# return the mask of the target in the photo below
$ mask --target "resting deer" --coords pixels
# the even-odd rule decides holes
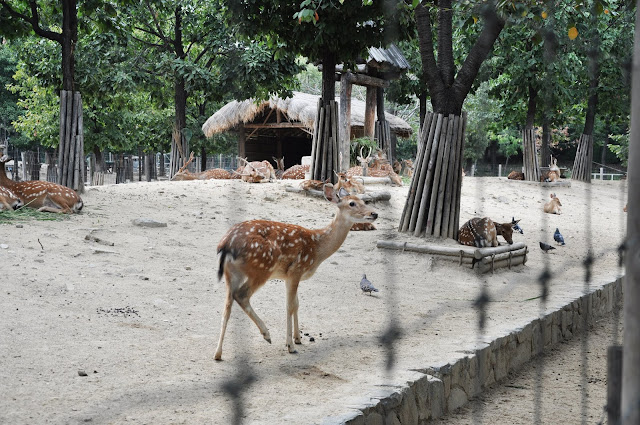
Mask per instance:
[[[248,162],[246,158],[236,157],[245,163],[240,174],[243,181],[253,183],[258,183],[264,180],[270,181],[276,179],[275,171],[272,165],[267,160],[259,161],[254,161]]]
[[[380,177],[389,177],[391,181],[394,185],[402,186],[402,180],[394,171],[382,150],[378,149],[375,157],[371,158],[371,148],[366,156],[363,156],[361,146],[360,154],[357,158],[361,165],[359,166],[349,168],[345,173],[347,177],[363,176]],[[371,167],[368,163],[372,163]]]
[[[192,173],[187,170],[188,165],[193,161],[195,153],[191,152],[190,158],[176,173],[171,179],[173,181],[196,180],[224,179],[230,179],[232,175],[228,171],[220,168],[209,169],[202,172]]]
[[[285,171],[284,164],[284,157],[279,158],[273,157],[272,158],[276,164],[275,174],[277,179],[282,179],[282,177]]]
[[[302,165],[298,164],[289,168],[283,172],[282,179],[305,179],[305,173],[309,172],[311,166],[307,165]]]
[[[365,193],[365,188],[362,179],[358,179],[357,177],[347,177],[345,173],[336,173],[338,180],[335,186],[336,191],[340,189],[340,188],[344,188],[348,193],[353,194],[361,194]]]
[[[545,204],[543,208],[545,213],[554,214],[561,214],[561,208],[560,208],[562,205],[559,199],[555,194],[556,193],[552,193],[551,195],[550,193],[551,200],[546,203]]]
[[[524,180],[524,173],[513,170],[514,171],[511,171],[507,177],[508,179],[519,180]]]
[[[224,235],[217,248],[220,257],[218,278],[225,277],[227,292],[219,339],[214,358],[220,361],[222,354],[222,344],[234,299],[258,327],[264,339],[271,343],[270,334],[264,322],[259,318],[250,305],[250,297],[270,279],[285,279],[287,297],[286,302],[286,345],[290,353],[295,353],[294,343],[300,345],[301,339],[298,321],[298,300],[297,293],[299,281],[310,279],[320,264],[340,248],[354,223],[372,223],[379,215],[361,200],[342,190],[336,193],[330,185],[324,185],[325,198],[336,205],[339,210],[330,225],[322,229],[312,230],[300,226],[264,220],[247,221],[236,224]]]
[[[513,244],[512,233],[513,235],[513,223],[504,223],[502,224],[494,222],[488,217],[481,218],[475,217],[466,222],[459,230],[458,240],[460,244],[464,245],[480,247],[496,247],[500,245],[496,236],[501,235],[509,245]],[[519,220],[514,223],[517,224]]]
[[[20,208],[23,204],[21,200],[10,190],[4,187],[0,187],[0,210],[14,210]]]
[[[17,196],[25,206],[37,209],[41,212],[72,213],[80,211],[83,206],[83,202],[79,195],[73,190],[64,186],[55,183],[35,180],[31,181],[15,182],[7,177],[5,171],[5,164],[10,158],[5,154],[0,160],[0,186],[7,188]]]
[[[553,182],[560,181],[561,172],[557,164],[557,159],[551,156],[551,163],[547,172],[543,172],[540,178],[542,182]]]

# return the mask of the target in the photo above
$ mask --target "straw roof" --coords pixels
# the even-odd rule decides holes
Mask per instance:
[[[232,130],[241,123],[252,123],[254,119],[264,114],[266,109],[280,110],[289,121],[301,123],[308,131],[313,131],[316,116],[318,96],[299,92],[293,92],[293,97],[283,99],[275,96],[266,101],[257,104],[251,99],[240,101],[232,101],[224,106],[206,120],[201,129],[207,138],[219,133]],[[386,119],[389,123],[391,130],[401,137],[409,137],[413,131],[408,123],[399,117],[385,112]],[[364,127],[365,102],[351,98],[351,127]]]

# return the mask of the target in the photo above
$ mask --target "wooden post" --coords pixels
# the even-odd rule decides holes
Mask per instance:
[[[612,425],[620,423],[621,405],[621,399],[623,360],[623,347],[618,345],[608,346],[607,355],[607,401],[606,408],[608,419],[607,423]],[[614,326],[618,326],[617,322]]]
[[[364,136],[373,139],[375,133],[374,128],[375,124],[376,102],[377,92],[376,87],[372,87],[368,86],[366,89],[365,114],[364,119]]]
[[[341,172],[349,168],[351,129],[351,103],[352,85],[351,78],[352,74],[347,72],[341,75],[340,108],[340,145],[339,150],[342,154],[342,161],[338,168]]]
[[[591,172],[591,168],[593,153],[593,136],[582,134],[579,140],[573,167],[571,179],[588,183],[590,182],[592,177]]]
[[[623,292],[625,297],[623,306],[624,314],[623,378],[621,411],[622,425],[640,424],[640,370],[637,366],[640,362],[640,310],[637,306],[640,302],[640,261],[638,257],[640,252],[640,192],[638,188],[640,184],[640,7],[636,7],[636,24],[635,28],[633,61],[631,69],[632,74],[631,93],[631,124],[629,145],[627,194],[628,198],[627,228],[625,264],[626,274],[624,278]],[[640,6],[640,0],[635,5]]]

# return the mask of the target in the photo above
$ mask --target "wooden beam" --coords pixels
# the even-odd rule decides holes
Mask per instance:
[[[376,104],[377,90],[375,87],[367,87],[366,94],[365,112],[364,121],[364,136],[373,139],[375,132],[374,130],[375,128]]]
[[[305,124],[300,123],[282,122],[280,123],[265,123],[261,124],[253,123],[244,124],[244,128],[255,129],[278,128],[307,128]]]
[[[364,74],[357,74],[347,73],[351,76],[350,78],[352,83],[355,84],[369,87],[376,87],[389,88],[390,82],[380,78],[374,77]],[[341,74],[336,74],[336,81],[341,81]]]

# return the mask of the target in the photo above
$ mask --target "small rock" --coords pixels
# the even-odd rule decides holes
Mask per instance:
[[[152,219],[146,218],[139,218],[133,220],[133,224],[140,227],[148,227],[152,228],[167,227],[167,223],[157,221]]]
[[[309,340],[310,342],[314,342],[315,340],[315,338],[314,337],[310,337]]]
[[[275,201],[275,199],[269,196],[265,196],[264,201],[273,202]]]
[[[3,249],[8,249],[9,247],[9,245],[5,244],[0,244],[0,248]]]
[[[17,223],[16,228],[22,228],[25,227],[21,224],[18,224]]]
[[[80,376],[84,376],[82,377],[88,376],[86,372],[83,370],[78,370],[78,375]]]

